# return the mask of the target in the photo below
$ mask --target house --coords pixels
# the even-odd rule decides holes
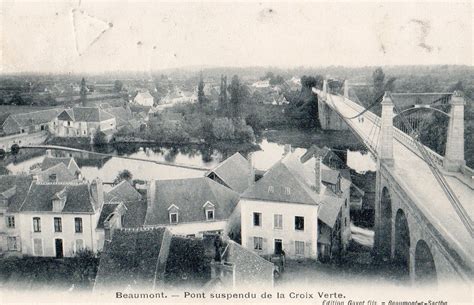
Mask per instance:
[[[76,162],[74,158],[70,157],[52,157],[46,156],[43,160],[40,166],[41,171],[45,171],[61,163],[65,165],[69,172],[73,175],[78,175],[79,172],[80,174],[80,169]]]
[[[152,107],[154,104],[154,100],[153,96],[148,92],[150,91],[145,91],[143,92],[138,92],[134,99],[133,98],[133,103],[137,104],[138,105]]]
[[[95,231],[96,226],[103,204],[104,199],[102,183],[98,178],[91,183],[83,181],[77,182],[43,182],[33,181],[27,191],[25,199],[12,210],[15,221],[16,232],[19,236],[21,246],[17,250],[17,254],[36,256],[57,257],[57,258],[74,256],[79,250],[88,249],[94,252],[100,250],[100,240],[105,238]]]
[[[239,203],[241,222],[241,237],[243,246],[254,251],[260,255],[270,255],[283,253],[290,258],[310,258],[315,259],[327,255],[327,252],[320,253],[320,248],[328,243],[343,252],[350,238],[349,199],[349,193],[350,183],[343,178],[337,170],[333,170],[323,164],[319,156],[308,158],[304,150],[297,150],[287,155],[268,170],[261,179],[243,193]]]
[[[112,107],[104,109],[104,111],[114,116],[116,120],[116,127],[118,130],[123,128],[126,127],[130,129],[131,130],[138,130],[140,127],[140,122],[135,118],[134,117],[130,107]]]
[[[27,113],[5,114],[0,115],[0,151],[10,151],[14,146],[18,146],[44,143],[49,134],[57,125],[56,117],[61,110],[62,109],[47,109],[49,110],[36,111]]]
[[[221,234],[226,232],[227,222],[238,202],[239,196],[236,192],[206,177],[200,177],[196,178],[153,181],[149,182],[147,190],[147,209],[144,226],[165,226],[174,234],[188,236],[202,236],[203,234],[216,233]]]
[[[0,216],[2,219],[0,222],[0,253],[4,255],[13,255],[21,252],[22,246],[21,248],[20,228],[18,212],[21,205],[25,199],[32,181],[32,176],[14,175],[4,175],[0,177]]]
[[[207,177],[235,191],[239,194],[243,192],[252,184],[255,179],[255,175],[252,164],[246,159],[237,151],[235,154],[220,163],[206,174]]]
[[[49,182],[53,183],[58,182],[70,182],[79,179],[80,175],[78,171],[77,174],[72,174],[69,170],[64,163],[58,163],[58,164],[48,168],[45,170],[33,174],[33,178],[38,182]]]
[[[116,130],[117,124],[116,119],[113,115],[98,107],[74,107],[74,108],[63,110],[57,117],[58,123],[55,131],[56,137],[76,137],[93,138],[97,131],[103,132],[109,135]]]

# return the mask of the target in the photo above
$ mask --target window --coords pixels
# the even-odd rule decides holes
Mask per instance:
[[[212,209],[210,210],[206,210],[206,220],[211,221],[209,220],[214,220],[214,210]]]
[[[7,216],[6,219],[7,227],[10,228],[15,228],[15,217],[13,216]]]
[[[18,244],[17,241],[17,237],[9,237],[7,238],[7,242],[8,250],[11,251],[15,251],[19,250]]]
[[[75,233],[82,233],[83,231],[83,227],[82,218],[77,217],[77,218],[74,219],[75,223]]]
[[[75,250],[76,252],[81,251],[84,249],[84,241],[81,239],[77,239],[75,242]]]
[[[170,213],[170,222],[171,224],[175,224],[178,223],[178,213]]]
[[[274,214],[274,228],[277,229],[282,229],[282,215],[280,214]]]
[[[50,175],[49,176],[49,181],[52,182],[57,182],[57,176],[56,174],[52,174]]]
[[[263,238],[261,237],[254,237],[254,250],[262,250],[263,248]]]
[[[268,189],[268,193],[274,193],[274,187],[273,186],[269,186]]]
[[[33,220],[33,231],[36,232],[41,232],[41,219],[38,217],[34,217]]]
[[[295,241],[295,254],[298,255],[303,255],[305,254],[304,243],[303,241]]]
[[[304,217],[300,216],[295,216],[295,230],[303,231],[304,229]]]
[[[260,213],[254,212],[253,215],[253,222],[254,226],[261,226],[261,222],[262,214]]]
[[[36,239],[33,239],[33,251],[34,255],[41,256],[43,255],[43,248],[42,239],[38,238],[34,238]]]
[[[347,208],[347,199],[345,199],[345,208]]]
[[[290,195],[291,194],[291,190],[290,187],[284,187],[285,196],[286,195]]]
[[[71,126],[71,122],[69,120],[67,123],[67,126]]]
[[[62,232],[62,219],[58,217],[55,217],[54,220],[54,232]]]

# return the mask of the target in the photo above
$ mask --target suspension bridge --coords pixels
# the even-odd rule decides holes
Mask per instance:
[[[465,165],[464,156],[464,98],[461,92],[425,94],[413,100],[424,102],[419,104],[396,102],[404,95],[387,92],[368,106],[362,104],[347,80],[339,91],[331,89],[326,79],[321,90],[313,88],[313,92],[318,98],[319,118],[323,129],[350,129],[368,149],[377,161],[375,212],[375,232],[374,255],[381,261],[395,261],[404,269],[412,282],[435,281],[459,279],[471,284],[472,276],[474,249],[473,228],[474,206],[472,199],[474,195],[474,171]],[[443,157],[419,142],[418,135],[419,129],[424,125],[419,122],[427,116],[422,111],[440,112],[449,119],[446,144],[446,153]],[[381,116],[377,115],[369,109],[375,105],[381,105]],[[449,113],[442,110],[450,107]]]

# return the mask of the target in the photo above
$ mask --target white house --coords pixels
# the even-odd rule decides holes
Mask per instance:
[[[147,209],[144,226],[166,226],[174,235],[193,236],[201,236],[206,233],[215,233],[220,234],[226,232],[227,224],[228,220],[237,204],[240,196],[234,191],[206,177],[168,180],[152,181],[148,184],[147,197]]]
[[[152,107],[154,104],[154,100],[153,96],[148,92],[150,91],[146,91],[142,92],[138,92],[138,93],[133,100],[134,103],[138,105]]]
[[[111,114],[97,107],[75,107],[73,108],[64,110],[57,116],[58,123],[55,131],[56,137],[84,137],[93,138],[93,137],[97,131],[103,132],[107,135],[111,135],[116,129],[116,118]]]
[[[8,247],[11,254],[36,256],[55,257],[59,258],[74,256],[79,250],[88,249],[95,252],[100,250],[99,243],[104,237],[99,235],[95,230],[104,200],[102,182],[98,179],[91,183],[85,182],[50,183],[33,181],[27,191],[25,199],[11,205],[7,211],[7,226],[11,226],[6,231],[7,236],[16,239],[16,248]]]
[[[345,183],[341,186],[342,178],[337,171],[331,169],[324,165],[319,157],[308,158],[301,149],[286,156],[267,171],[262,178],[242,194],[239,204],[241,221],[241,231],[242,245],[262,255],[282,254],[282,250],[288,258],[317,258],[327,254],[319,252],[318,245],[329,243],[331,246],[333,241],[332,235],[338,237],[342,245],[347,244],[350,225],[348,221],[349,208],[347,203],[350,184]]]

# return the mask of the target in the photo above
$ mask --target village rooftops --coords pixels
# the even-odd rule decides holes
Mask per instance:
[[[65,165],[70,172],[70,173],[74,175],[77,173],[76,172],[80,170],[77,164],[74,159],[75,158],[69,157],[45,157],[42,162],[40,166],[41,170],[44,171],[61,163]]]
[[[129,121],[132,120],[133,116],[131,110],[123,107],[109,107],[111,108],[104,109],[104,111],[112,115],[116,118],[116,122],[118,127],[121,127],[129,125]]]
[[[246,190],[249,186],[249,176],[251,175],[250,166],[250,162],[245,158],[237,151],[235,154],[220,163],[213,169],[206,174],[207,177],[211,177],[214,173],[220,180],[222,182],[231,189],[239,193],[241,193]]]
[[[60,163],[48,168],[45,170],[35,174],[37,181],[48,182],[69,182],[77,179],[77,177],[73,174],[69,170],[64,163]]]
[[[253,199],[268,201],[274,201],[295,203],[317,205],[324,201],[332,201],[331,197],[338,197],[330,188],[325,186],[325,182],[330,184],[335,181],[334,177],[340,175],[337,170],[333,170],[321,163],[321,181],[322,183],[319,194],[316,190],[315,158],[307,159],[303,164],[300,157],[304,154],[304,150],[298,150],[287,155],[268,170],[263,177],[241,195],[242,198]],[[350,186],[350,182],[341,177],[341,188],[343,191],[348,190]]]
[[[54,120],[57,115],[63,110],[61,109],[55,108],[53,109],[43,110],[25,113],[12,114],[11,117],[18,123],[20,127],[32,126],[33,125],[46,124]]]
[[[153,194],[148,194],[148,198],[153,202],[148,202],[148,207],[145,220],[145,225],[152,225],[169,224],[170,222],[168,213],[170,208],[174,208],[179,209],[179,223],[196,222],[203,222],[207,221],[204,211],[205,207],[210,207],[214,208],[214,220],[227,220],[233,211],[239,200],[239,195],[234,191],[206,177],[198,177],[198,178],[152,181],[155,185],[151,189],[155,189]]]
[[[12,213],[18,212],[22,203],[25,199],[28,193],[28,191],[32,182],[32,176],[12,175],[5,175],[0,177],[0,199],[6,200],[6,211]]]
[[[111,114],[106,112],[98,107],[76,107],[64,110],[58,115],[58,119],[64,121],[88,122],[100,122],[111,119],[116,118]]]
[[[23,203],[20,208],[21,212],[53,212],[53,199],[65,199],[64,205],[61,211],[63,213],[78,213],[93,214],[100,208],[100,204],[97,199],[93,198],[92,186],[87,183],[39,183],[33,182]]]
[[[132,202],[137,201],[142,199],[142,195],[126,180],[123,180],[108,191],[105,195],[105,201],[110,203],[117,202]]]

